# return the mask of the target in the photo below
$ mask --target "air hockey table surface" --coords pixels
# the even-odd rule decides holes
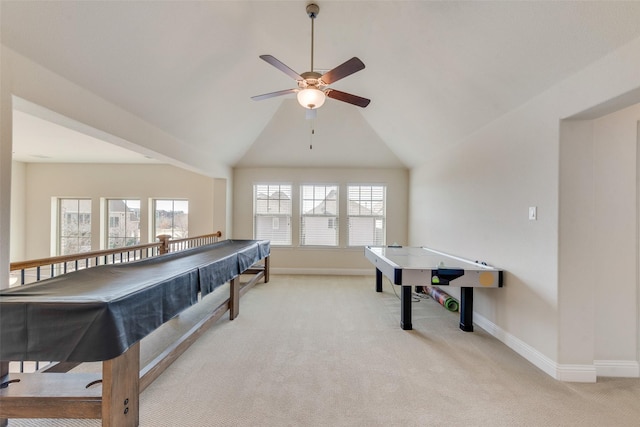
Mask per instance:
[[[503,286],[503,270],[493,267],[482,262],[470,260],[425,247],[385,246],[366,246],[365,251],[365,256],[376,268],[376,292],[382,292],[382,275],[386,276],[394,285],[402,286],[401,305],[401,328],[407,330],[412,329],[411,314],[411,292],[413,286],[449,286],[461,288],[460,321],[460,329],[469,332],[473,331],[472,317],[473,305],[473,288],[498,288]]]

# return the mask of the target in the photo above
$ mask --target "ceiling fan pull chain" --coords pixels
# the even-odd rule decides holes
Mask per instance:
[[[310,150],[312,150],[313,146],[312,147],[313,138],[314,134],[315,136],[315,130],[313,125],[313,121],[310,122],[311,127],[310,140]]]

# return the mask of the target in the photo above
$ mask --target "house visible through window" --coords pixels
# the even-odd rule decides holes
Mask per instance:
[[[115,248],[140,244],[140,200],[108,199],[107,204],[108,229],[107,232],[107,249]]]
[[[386,187],[378,185],[348,185],[348,246],[381,245],[385,245],[386,225]]]
[[[292,186],[289,184],[255,184],[254,189],[254,239],[261,239],[270,240],[272,245],[292,245],[292,227],[291,223],[292,209]]]
[[[338,214],[338,185],[301,185],[301,209],[300,242],[301,246],[338,246],[339,215]]]
[[[91,251],[91,199],[58,199],[58,255],[64,255]]]
[[[162,235],[170,235],[174,239],[179,239],[188,237],[188,212],[189,204],[187,200],[170,200],[156,199],[154,202],[154,228],[155,236]]]

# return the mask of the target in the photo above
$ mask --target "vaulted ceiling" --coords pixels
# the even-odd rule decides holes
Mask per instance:
[[[89,1],[1,1],[2,44],[170,134],[183,143],[211,151],[227,165],[280,166],[411,167],[424,161],[433,151],[442,150],[640,35],[640,2],[592,1],[317,1],[321,10],[315,22],[315,69],[328,70],[356,55],[367,67],[331,86],[373,100],[366,109],[328,99],[315,120],[308,120],[292,95],[255,102],[250,96],[295,87],[295,80],[259,59],[260,54],[271,54],[299,73],[310,70],[311,25],[304,8],[309,1]]]

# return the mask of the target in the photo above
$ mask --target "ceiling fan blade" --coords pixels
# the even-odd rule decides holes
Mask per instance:
[[[257,101],[279,96],[285,95],[290,93],[294,93],[298,91],[298,89],[285,89],[287,90],[283,90],[275,92],[268,93],[251,97],[251,99]]]
[[[303,77],[283,63],[271,55],[261,55],[260,58],[283,72],[291,77],[296,80],[304,80]]]
[[[364,64],[361,60],[356,57],[354,57],[349,60],[329,71],[322,76],[321,80],[327,85],[331,84],[339,80],[352,74],[365,68]]]
[[[344,92],[332,89],[326,89],[325,94],[330,98],[349,103],[363,108],[369,105],[370,99],[365,98],[354,95]]]

